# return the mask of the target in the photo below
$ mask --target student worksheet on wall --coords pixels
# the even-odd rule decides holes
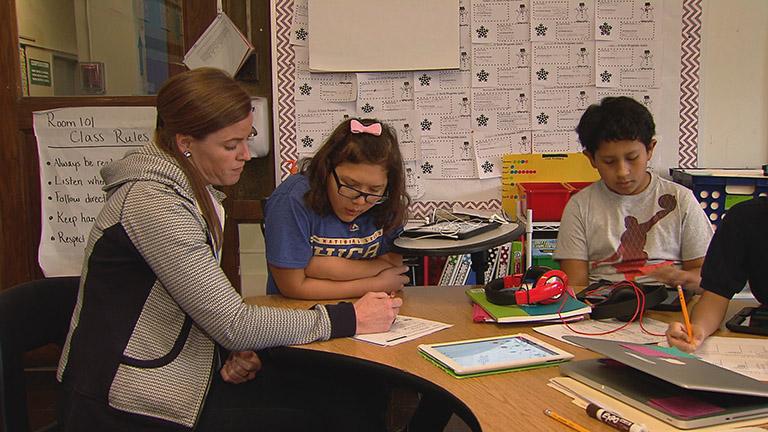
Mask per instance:
[[[273,73],[275,108],[276,182],[286,178],[299,160],[313,155],[338,123],[349,116],[380,119],[396,129],[406,169],[406,186],[413,200],[411,214],[422,217],[436,208],[450,208],[455,205],[476,209],[500,208],[502,160],[504,154],[524,155],[534,153],[577,153],[582,150],[574,130],[585,108],[607,96],[629,95],[645,105],[655,117],[658,143],[651,166],[660,174],[695,153],[697,126],[695,112],[698,101],[698,36],[700,29],[701,0],[514,0],[508,1],[474,0],[407,2],[410,8],[417,4],[429,9],[428,29],[450,22],[458,30],[458,46],[452,49],[459,68],[405,70],[396,64],[402,56],[424,47],[424,40],[414,36],[409,51],[385,54],[380,45],[371,46],[385,64],[375,69],[358,69],[356,73],[316,73],[315,48],[330,51],[345,61],[359,61],[342,46],[339,33],[352,40],[368,30],[351,30],[363,21],[360,11],[375,2],[377,25],[405,3],[344,0],[273,0]],[[316,32],[313,3],[323,6],[325,25],[333,24],[337,37],[324,40]],[[405,28],[395,23],[389,28],[411,37],[425,28]],[[332,13],[330,4],[353,8]],[[441,15],[446,5],[456,8],[449,15]]]

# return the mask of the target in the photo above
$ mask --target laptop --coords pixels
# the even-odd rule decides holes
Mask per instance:
[[[562,373],[680,429],[689,429],[723,424],[768,416],[768,384],[703,361],[695,357],[670,348],[587,338],[575,336],[563,336],[567,340],[604,355],[609,358],[574,361],[559,366]]]

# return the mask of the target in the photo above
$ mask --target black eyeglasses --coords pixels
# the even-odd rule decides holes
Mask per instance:
[[[382,195],[363,192],[357,189],[342,183],[334,169],[333,168],[332,173],[337,185],[337,190],[340,195],[351,200],[355,200],[360,197],[363,197],[364,201],[370,204],[380,204],[386,201],[389,197],[385,194]]]

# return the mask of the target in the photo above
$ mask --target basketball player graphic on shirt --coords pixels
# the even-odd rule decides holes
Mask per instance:
[[[625,230],[620,237],[620,243],[615,253],[604,259],[593,262],[591,268],[595,269],[599,264],[612,264],[618,273],[623,273],[626,280],[632,280],[641,275],[640,268],[645,266],[648,258],[645,248],[648,233],[654,225],[675,209],[677,205],[676,198],[670,194],[665,194],[658,198],[658,203],[662,209],[658,211],[647,221],[640,224],[635,216],[625,216]]]

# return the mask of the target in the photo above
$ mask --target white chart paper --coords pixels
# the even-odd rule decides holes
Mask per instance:
[[[110,162],[122,158],[127,151],[141,147],[152,139],[156,118],[155,107],[80,107],[34,112],[33,120],[39,153],[42,213],[40,246],[38,254],[39,263],[46,277],[76,275],[81,273],[84,251],[90,230],[106,199],[106,194],[101,188],[105,185],[98,171]]]

